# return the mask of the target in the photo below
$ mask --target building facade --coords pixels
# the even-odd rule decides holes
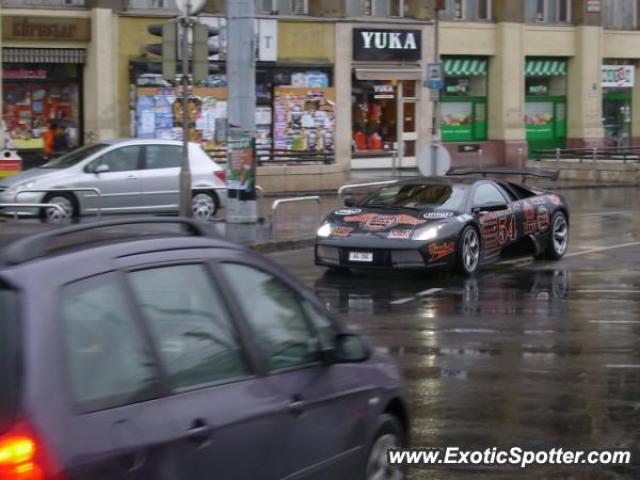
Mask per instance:
[[[431,92],[425,85],[427,65],[435,61],[437,44],[446,75],[436,119],[438,135],[449,151],[454,165],[519,164],[536,150],[599,145],[640,145],[640,100],[636,78],[640,53],[637,0],[282,0],[256,0],[257,117],[259,149],[315,151],[335,156],[335,165],[265,166],[259,170],[264,187],[282,190],[304,189],[309,178],[327,188],[341,182],[348,170],[412,166],[431,141],[434,112]],[[147,53],[144,45],[160,41],[146,30],[150,25],[166,22],[177,14],[173,0],[5,0],[1,11],[3,59],[3,118],[22,156],[36,156],[42,147],[42,131],[52,119],[66,121],[75,144],[116,137],[180,138],[175,88],[159,78],[157,58]],[[209,0],[200,20],[219,29],[219,53],[211,58],[209,79],[192,90],[193,123],[187,134],[215,154],[223,149],[226,133],[225,0]],[[443,8],[435,22],[435,4]]]

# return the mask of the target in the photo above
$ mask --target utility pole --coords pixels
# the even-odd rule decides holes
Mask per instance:
[[[440,90],[432,90],[431,93],[433,102],[432,117],[432,127],[431,132],[432,136],[431,141],[431,156],[430,175],[435,177],[436,173],[439,145],[439,112]],[[439,64],[441,60],[439,50],[439,18],[440,6],[439,2],[436,2],[436,6],[434,10],[435,14],[435,35],[434,44],[435,56],[434,61]]]
[[[189,130],[190,118],[188,102],[189,94],[189,33],[191,29],[193,19],[188,15],[191,11],[191,1],[187,0],[186,9],[186,14],[180,18],[180,24],[182,27],[181,50],[182,68],[182,104],[183,114],[182,118],[183,130],[183,137],[182,154],[180,174],[180,194],[179,211],[181,216],[186,217],[192,217],[193,215],[191,188],[191,172],[189,158]]]
[[[229,95],[228,110],[228,127],[227,131],[228,159],[227,175],[228,185],[228,199],[226,213],[227,223],[257,223],[257,214],[255,184],[256,161],[255,148],[255,110],[256,104],[255,81],[255,0],[227,0],[227,29],[228,35],[227,78]]]

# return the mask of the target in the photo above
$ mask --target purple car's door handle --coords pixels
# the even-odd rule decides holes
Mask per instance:
[[[304,408],[305,404],[302,396],[294,395],[289,403],[288,408],[291,413],[297,416],[304,414]]]
[[[187,439],[192,442],[198,444],[198,446],[204,446],[208,444],[211,436],[211,428],[203,419],[198,419],[193,421],[192,426],[187,432]]]

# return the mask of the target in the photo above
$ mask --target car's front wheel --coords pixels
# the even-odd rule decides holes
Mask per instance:
[[[458,249],[458,270],[465,275],[470,275],[475,272],[479,264],[481,247],[480,246],[480,240],[478,232],[473,226],[466,226],[461,233]]]
[[[40,213],[41,219],[49,223],[64,223],[69,221],[79,215],[77,202],[74,196],[69,193],[64,192],[60,193],[50,193],[44,198],[43,203],[58,205],[61,208],[43,208]]]
[[[387,452],[390,450],[404,448],[405,446],[403,430],[398,420],[394,417],[385,413],[379,419],[377,432],[370,446],[367,457],[366,472],[365,480],[405,480],[406,477],[405,470],[402,466],[393,466],[389,464]]]
[[[218,201],[217,197],[214,193],[207,191],[195,191],[192,196],[192,210],[194,219],[205,221],[209,221],[213,219],[218,209]]]

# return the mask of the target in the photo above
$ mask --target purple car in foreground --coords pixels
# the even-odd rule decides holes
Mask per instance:
[[[406,396],[399,371],[386,354],[372,350],[361,336],[350,333],[327,312],[321,302],[307,289],[264,258],[239,246],[208,237],[205,227],[180,218],[99,222],[56,229],[15,242],[0,253],[0,476],[4,480],[214,479],[404,479],[404,473],[386,465],[386,449],[407,446],[409,426]]]

